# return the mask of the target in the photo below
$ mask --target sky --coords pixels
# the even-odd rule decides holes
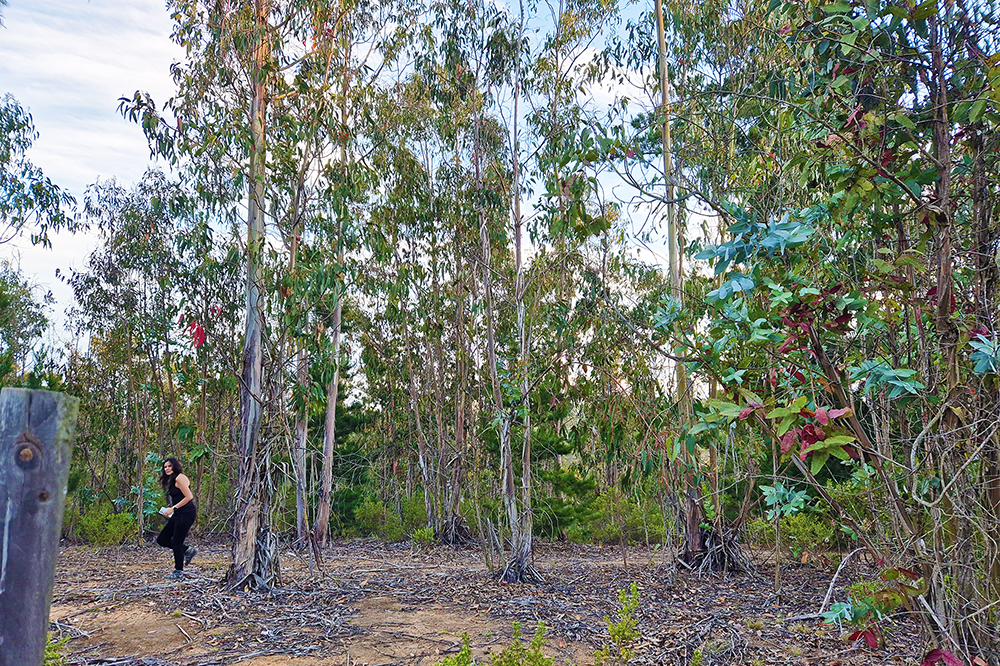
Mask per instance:
[[[0,95],[11,93],[32,115],[39,137],[27,157],[54,182],[82,201],[86,187],[95,181],[115,178],[126,186],[138,181],[151,163],[148,146],[139,126],[126,121],[117,113],[118,97],[131,96],[137,89],[150,92],[159,104],[173,94],[169,65],[181,59],[182,50],[170,41],[171,22],[163,0],[9,0],[6,7],[0,6]],[[38,285],[41,294],[50,289],[58,302],[49,316],[56,321],[72,303],[72,292],[54,276],[56,269],[82,268],[87,254],[97,243],[91,234],[63,234],[52,237],[53,249],[33,248],[26,237],[0,246],[0,257],[14,257],[27,277]]]

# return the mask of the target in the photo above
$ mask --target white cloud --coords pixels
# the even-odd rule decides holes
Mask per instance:
[[[0,95],[9,92],[30,111],[40,135],[28,157],[55,182],[81,200],[86,186],[98,179],[116,178],[125,184],[138,180],[150,164],[148,146],[139,127],[121,118],[117,111],[119,96],[131,96],[137,89],[150,92],[159,104],[174,93],[169,71],[170,64],[181,59],[184,52],[170,41],[171,22],[162,0],[10,0],[3,12],[3,26],[0,30]],[[31,247],[27,241],[0,246],[3,255],[19,254],[22,271],[45,289],[52,289],[58,301],[56,315],[73,302],[69,289],[55,278],[55,269],[82,268],[87,254],[96,244],[95,236],[54,236],[52,250]]]

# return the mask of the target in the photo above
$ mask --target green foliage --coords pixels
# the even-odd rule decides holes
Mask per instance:
[[[539,622],[535,633],[529,644],[525,646],[522,640],[521,626],[519,622],[514,622],[512,640],[511,644],[500,652],[493,655],[490,660],[491,666],[553,666],[555,658],[547,657],[541,651],[545,643],[545,636],[546,628],[544,622]]]
[[[120,545],[137,534],[137,523],[135,518],[132,514],[125,512],[116,513],[111,502],[102,502],[92,506],[84,513],[80,517],[77,524],[77,535],[86,542],[98,546],[116,546]]]
[[[428,545],[434,543],[435,539],[434,531],[430,527],[424,526],[413,531],[411,537],[412,542],[417,545]]]
[[[378,536],[389,541],[398,541],[404,537],[399,518],[394,512],[388,510],[383,502],[366,497],[363,502],[356,508],[354,513],[358,528],[363,534]]]
[[[843,631],[843,624],[848,624],[853,630],[848,639],[852,641],[863,638],[870,648],[875,649],[890,615],[903,606],[911,607],[910,599],[927,592],[927,582],[915,572],[899,567],[883,570],[879,581],[870,581],[849,586],[849,601],[834,603],[823,615],[824,622],[836,626]]]
[[[466,632],[461,635],[463,644],[461,649],[457,654],[448,656],[436,663],[436,666],[471,666],[472,662],[472,657],[470,645],[470,638]]]
[[[976,335],[976,339],[970,340],[969,344],[975,350],[970,356],[970,360],[976,362],[973,372],[980,375],[990,372],[995,374],[1000,373],[1000,337],[995,337],[991,339],[984,334],[980,333]]]
[[[594,658],[595,666],[626,666],[634,655],[635,644],[642,634],[637,630],[638,622],[635,616],[639,605],[639,596],[636,583],[632,582],[628,591],[623,589],[618,592],[620,607],[618,614],[619,618],[617,622],[612,622],[609,616],[605,615],[605,621],[608,627],[610,638],[610,643],[596,652]]]
[[[27,157],[27,153],[38,136],[31,114],[26,110],[9,93],[0,98],[0,245],[27,232],[33,244],[51,245],[47,231],[65,228],[75,230],[78,226],[76,219],[66,214],[66,209],[76,202],[73,198],[50,181]]]
[[[828,549],[833,545],[837,532],[828,519],[824,516],[808,512],[803,512],[781,518],[781,527],[783,538],[790,540],[793,545],[793,554],[797,556],[804,551],[812,553],[819,550]]]
[[[65,647],[69,640],[69,636],[53,642],[51,633],[47,635],[47,639],[44,654],[43,666],[65,666],[67,662],[64,652]]]
[[[661,543],[665,540],[663,517],[661,510],[654,498],[644,493],[637,499],[631,495],[625,495],[616,488],[611,488],[602,493],[590,506],[590,510],[568,527],[566,533],[570,540],[579,543],[598,543],[605,544],[618,543],[623,537],[627,543],[635,543],[647,541]]]
[[[17,375],[27,370],[28,356],[35,343],[42,334],[47,324],[45,313],[45,303],[38,300],[29,282],[9,260],[0,258],[0,385],[8,384],[17,379]]]
[[[767,518],[772,521],[779,515],[788,516],[798,512],[805,506],[805,502],[808,497],[808,491],[785,487],[782,483],[776,482],[774,486],[763,485],[760,487],[767,505],[773,507],[767,511]]]
[[[401,528],[404,534],[415,535],[416,531],[427,526],[426,506],[424,500],[422,492],[418,492],[409,498],[404,498],[400,501],[401,517]]]

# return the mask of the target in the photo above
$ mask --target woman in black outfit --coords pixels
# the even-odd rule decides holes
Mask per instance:
[[[156,540],[159,545],[173,550],[175,570],[164,577],[169,580],[183,580],[183,567],[190,563],[197,552],[196,548],[184,544],[185,540],[197,514],[189,478],[182,473],[181,463],[175,458],[168,458],[163,463],[160,481],[168,497],[169,505],[159,512],[169,519]]]

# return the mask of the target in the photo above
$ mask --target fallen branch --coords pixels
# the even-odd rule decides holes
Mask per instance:
[[[809,619],[818,619],[822,617],[832,597],[833,590],[837,580],[841,572],[849,560],[857,553],[867,549],[867,547],[863,547],[854,550],[843,559],[837,569],[830,583],[827,591],[820,608],[817,613],[795,616],[783,619],[786,622],[797,621]]]

